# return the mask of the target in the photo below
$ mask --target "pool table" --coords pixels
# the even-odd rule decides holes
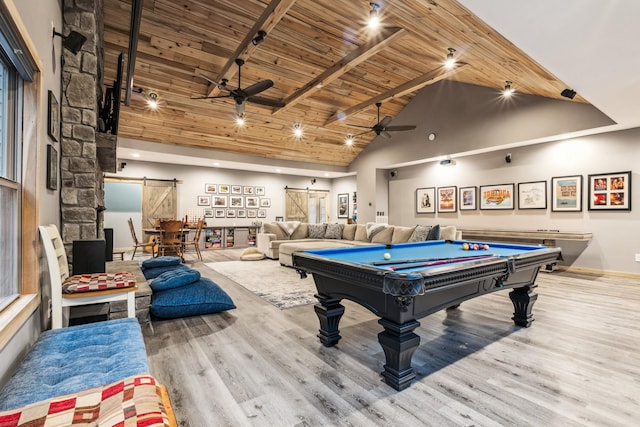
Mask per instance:
[[[345,309],[340,300],[347,299],[356,302],[380,317],[379,322],[385,329],[377,336],[385,354],[386,362],[382,375],[386,383],[397,390],[402,390],[410,386],[415,374],[411,365],[411,359],[420,342],[420,337],[413,332],[420,324],[418,319],[445,308],[455,308],[463,301],[485,294],[504,289],[512,289],[509,295],[514,307],[513,321],[520,326],[529,327],[533,320],[532,307],[537,297],[535,281],[540,267],[561,259],[561,248],[486,242],[488,250],[464,250],[465,241],[426,241],[424,242],[301,251],[293,254],[293,265],[302,276],[312,272],[316,287],[318,303],[314,307],[320,323],[319,338],[323,346],[333,346],[340,340],[339,321]]]

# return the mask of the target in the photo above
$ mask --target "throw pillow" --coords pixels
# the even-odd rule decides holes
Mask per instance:
[[[141,269],[143,270],[151,268],[170,266],[173,266],[181,264],[181,260],[180,257],[174,256],[159,256],[159,257],[147,259],[141,262]]]
[[[263,226],[263,231],[264,233],[275,234],[276,238],[276,240],[289,240],[288,235],[286,235],[282,228],[277,225],[274,223],[264,223]]]
[[[300,221],[288,221],[284,222],[276,222],[276,223],[284,232],[289,238],[298,227],[300,225]]]
[[[354,241],[361,241],[366,242],[368,241],[366,227],[364,224],[357,224],[356,232],[355,233],[354,237]]]
[[[370,241],[375,235],[376,234],[384,229],[387,225],[388,224],[378,223],[374,223],[370,222],[366,224],[367,239]]]
[[[456,226],[445,226],[440,228],[440,240],[450,240],[448,241],[456,240],[456,233],[457,231]]]
[[[383,228],[374,235],[371,240],[372,243],[390,244],[392,239],[394,228],[393,226],[388,226]]]
[[[154,279],[163,273],[169,271],[176,269],[188,269],[189,267],[183,264],[174,265],[150,268],[143,270],[143,274],[146,280]]]
[[[341,239],[342,237],[342,233],[343,225],[341,224],[334,223],[332,224],[327,224],[325,232],[324,238],[329,239]]]
[[[175,318],[213,313],[237,308],[232,300],[226,292],[211,280],[207,278],[202,278],[199,280],[189,285],[178,288],[174,288],[153,294],[151,307],[150,310],[153,315],[162,318]]]
[[[427,236],[426,240],[440,240],[440,225],[436,225],[432,227]]]
[[[391,243],[395,244],[398,243],[403,243],[408,242],[415,228],[415,227],[394,226],[393,234],[392,238]]]
[[[346,224],[343,226],[343,230],[342,239],[345,240],[354,240],[357,228],[357,224]]]
[[[152,281],[150,285],[153,291],[162,291],[187,285],[199,280],[201,276],[199,271],[189,268],[185,269],[176,269],[165,272],[161,274]]]
[[[432,227],[430,226],[417,225],[408,241],[409,242],[419,242],[427,240],[427,237]]]
[[[316,239],[323,239],[325,235],[326,224],[309,224],[308,228],[309,230],[309,238]]]
[[[291,234],[290,239],[293,240],[303,239],[308,238],[309,232],[308,227],[308,223],[301,223],[293,233]]]

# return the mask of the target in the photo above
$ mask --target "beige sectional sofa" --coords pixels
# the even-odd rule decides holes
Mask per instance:
[[[376,244],[392,244],[428,240],[450,240],[461,239],[461,233],[453,226],[428,226],[420,225],[408,227],[374,223],[360,224],[312,224],[290,221],[284,222],[264,223],[261,231],[257,236],[257,248],[269,258],[278,259],[281,264],[287,266],[292,266],[292,253],[297,251]]]

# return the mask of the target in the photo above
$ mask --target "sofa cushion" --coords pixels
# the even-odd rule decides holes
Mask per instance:
[[[365,225],[363,224],[357,224],[356,232],[355,233],[354,237],[354,241],[357,241],[368,242],[369,240],[367,236],[367,230]]]
[[[276,240],[287,240],[290,238],[289,237],[284,231],[281,227],[274,223],[264,223],[263,226],[263,232],[266,233],[275,234],[276,236]]]
[[[408,241],[409,242],[417,242],[426,241],[430,231],[432,228],[431,226],[417,225],[414,229],[414,230]]]
[[[309,224],[307,223],[300,223],[300,224],[296,229],[290,236],[291,240],[303,239],[309,237],[309,230],[308,228]]]
[[[326,239],[342,239],[342,232],[343,226],[342,224],[334,223],[330,223],[332,224],[327,224],[324,237]]]
[[[455,240],[456,238],[456,233],[457,231],[456,226],[443,226],[445,227],[440,227],[440,232],[439,239],[444,240]]]
[[[400,243],[404,243],[408,242],[415,228],[415,227],[394,226],[393,233],[391,241],[392,244]]]
[[[437,224],[431,228],[427,236],[427,240],[440,240],[441,238],[441,229],[439,224]]]
[[[378,223],[368,222],[370,223],[366,223],[366,226],[367,240],[371,241],[371,240],[375,235],[376,234],[381,231],[386,227],[387,227],[387,224],[382,223]]]
[[[357,228],[357,224],[346,224],[343,226],[343,230],[342,239],[347,240],[353,240],[355,239],[355,235]]]
[[[177,256],[159,256],[161,257],[152,258],[142,261],[141,265],[141,269],[144,270],[152,268],[162,267],[169,266],[173,266],[181,264],[181,259]]]
[[[375,243],[390,244],[392,240],[393,230],[394,232],[394,226],[386,226],[373,235],[370,242]]]
[[[309,233],[309,238],[318,239],[323,239],[325,235],[326,225],[326,224],[322,223],[324,224],[310,224],[308,225]]]
[[[160,292],[153,295],[151,307],[151,313],[156,316],[162,318],[177,318],[181,317],[214,313],[236,308],[232,300],[226,292],[211,280],[207,278],[201,278],[200,280],[189,285]]]
[[[276,223],[284,232],[287,236],[288,237],[290,237],[293,232],[299,227],[300,223],[300,221],[282,221],[280,222],[276,222]]]
[[[143,274],[146,280],[154,279],[163,273],[168,271],[180,269],[188,269],[189,267],[183,264],[177,265],[171,265],[158,267],[150,268],[143,270]]]
[[[178,287],[184,286],[199,280],[201,276],[199,271],[189,268],[185,269],[176,269],[165,272],[153,279],[150,285],[153,291],[161,291]]]

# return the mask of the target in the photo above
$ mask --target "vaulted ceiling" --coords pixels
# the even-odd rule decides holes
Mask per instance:
[[[368,1],[302,0],[144,0],[130,103],[121,107],[119,137],[176,145],[211,149],[270,158],[340,166],[347,166],[376,135],[373,131],[358,135],[352,148],[345,145],[346,136],[367,130],[349,125],[372,126],[377,122],[376,102],[381,102],[381,116],[396,116],[422,87],[446,79],[494,88],[498,92],[508,79],[518,92],[565,100],[560,94],[567,86],[455,0],[411,0],[379,2],[382,27],[377,33],[367,29],[366,22],[371,7]],[[123,50],[126,55],[130,34],[132,0],[105,0],[104,82],[115,80],[117,57]],[[238,68],[234,62],[237,57],[246,61],[240,72],[242,89],[268,78],[275,84],[258,96],[280,102],[283,107],[272,107],[250,102],[246,104],[246,125],[240,129],[235,122],[236,109],[233,98],[194,99],[227,94],[211,83],[229,79],[228,87],[238,87]],[[443,63],[449,48],[455,49],[456,67],[452,70],[444,69]],[[158,94],[160,109],[152,112],[145,103],[151,92]],[[264,42],[257,45],[250,43],[260,29],[267,32]],[[302,139],[293,137],[293,125],[300,122],[304,132]],[[392,125],[415,125],[392,120]],[[586,102],[578,95],[572,102]]]

